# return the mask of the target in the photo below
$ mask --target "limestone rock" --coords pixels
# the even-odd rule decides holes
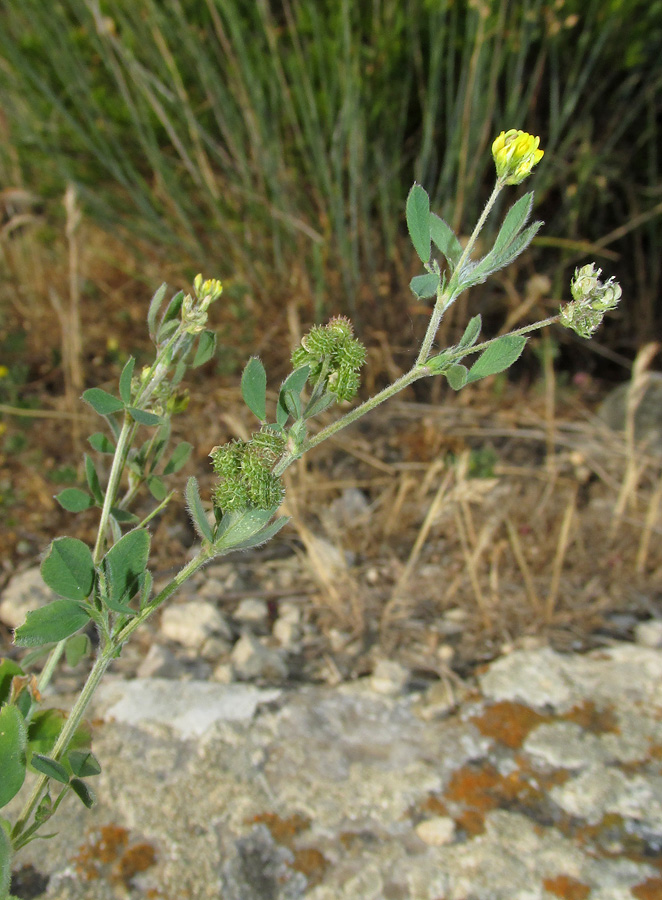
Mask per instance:
[[[161,618],[161,632],[163,636],[179,644],[192,649],[200,649],[208,638],[212,636],[220,636],[228,641],[232,641],[232,630],[226,619],[212,602],[197,600],[193,600],[187,602],[166,607]]]
[[[36,610],[55,598],[54,594],[43,581],[39,567],[34,567],[17,574],[9,581],[3,592],[0,602],[0,618],[8,627],[15,628],[19,627],[25,620],[27,613]]]
[[[236,677],[243,681],[258,680],[278,683],[286,679],[288,674],[287,665],[281,653],[276,650],[265,646],[251,634],[246,631],[235,645],[231,654],[231,660]]]

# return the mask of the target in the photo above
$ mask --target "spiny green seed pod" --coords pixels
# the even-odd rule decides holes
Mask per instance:
[[[301,346],[293,352],[292,362],[295,369],[308,364],[311,370],[309,380],[315,385],[324,372],[326,375],[326,389],[340,399],[349,400],[355,396],[359,386],[358,372],[365,362],[366,354],[365,348],[361,342],[354,338],[351,322],[344,317],[335,317],[325,326],[316,326],[302,339]]]
[[[328,390],[337,396],[338,400],[350,400],[355,397],[360,384],[360,380],[358,374],[351,367],[343,366],[336,372],[332,373],[329,379]]]
[[[267,427],[263,427],[260,431],[254,434],[251,439],[250,444],[253,447],[261,450],[265,459],[270,465],[274,464],[283,452],[285,447],[285,439],[283,435]]]
[[[213,448],[211,455],[213,468],[220,480],[213,492],[214,505],[224,511],[252,508],[263,509],[271,509],[281,504],[284,494],[284,489],[281,479],[271,471],[286,446],[283,436],[267,428],[262,428],[248,442],[237,440],[225,445]]]
[[[250,503],[249,493],[247,487],[241,480],[237,481],[233,480],[222,480],[214,488],[212,494],[212,501],[214,506],[225,512],[245,509],[249,507]]]
[[[285,491],[281,479],[273,474],[262,472],[261,477],[255,477],[250,483],[248,490],[250,505],[255,508],[267,510],[272,509],[280,505],[284,499]]]
[[[214,447],[210,454],[212,461],[212,466],[216,474],[222,477],[231,479],[240,477],[241,473],[241,464],[247,442],[236,440],[227,444]]]

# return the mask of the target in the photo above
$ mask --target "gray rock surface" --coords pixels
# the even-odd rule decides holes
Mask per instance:
[[[584,656],[564,656],[547,649],[516,651],[492,664],[439,715],[438,690],[389,696],[373,691],[369,678],[336,688],[258,689],[249,685],[184,683],[154,679],[110,683],[97,698],[94,748],[104,767],[95,784],[100,803],[88,814],[69,799],[58,812],[58,836],[26,847],[20,861],[51,877],[44,896],[53,900],[110,900],[116,898],[193,898],[197,900],[425,900],[651,900],[662,895],[662,650],[624,644]]]
[[[21,625],[25,620],[27,613],[37,609],[54,599],[55,596],[43,581],[39,567],[34,567],[14,575],[4,589],[0,598],[0,620],[9,627],[15,628]]]
[[[233,636],[231,627],[225,618],[212,602],[201,600],[192,600],[182,603],[174,604],[165,608],[161,618],[161,631],[164,637],[191,649],[200,649],[208,638],[212,636],[219,636],[230,642]]]

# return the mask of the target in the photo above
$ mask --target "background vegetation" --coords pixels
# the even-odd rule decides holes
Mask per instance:
[[[85,214],[117,236],[145,241],[190,274],[199,269],[246,284],[264,298],[295,282],[310,297],[316,318],[340,305],[361,318],[368,318],[380,276],[389,272],[400,294],[409,280],[410,250],[401,251],[404,198],[414,178],[427,188],[437,209],[456,227],[472,222],[485,198],[492,165],[488,149],[495,132],[516,126],[541,135],[546,156],[535,177],[538,211],[546,220],[547,269],[559,297],[571,268],[589,252],[625,285],[624,318],[612,332],[611,345],[627,355],[660,324],[662,205],[659,141],[662,88],[662,2],[658,0],[409,0],[232,0],[57,0],[10,0],[0,12],[0,47],[4,113],[0,171],[2,187],[24,187],[47,202],[60,199],[68,183],[77,184]]]

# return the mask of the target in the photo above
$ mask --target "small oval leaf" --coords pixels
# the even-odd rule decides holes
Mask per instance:
[[[121,399],[125,404],[129,404],[131,400],[131,385],[136,359],[131,356],[126,363],[122,371],[119,382],[119,391]]]
[[[198,343],[191,367],[196,368],[201,366],[210,360],[214,355],[216,348],[216,344],[217,340],[215,332],[208,330],[201,332]]]
[[[173,452],[168,462],[163,469],[163,474],[167,475],[175,473],[185,465],[189,458],[193,447],[189,442],[184,441],[177,446]]]
[[[95,505],[94,499],[86,492],[77,488],[68,488],[55,495],[55,500],[67,511],[77,513],[89,509]]]
[[[423,263],[429,262],[431,250],[430,213],[429,197],[427,193],[419,184],[414,184],[409,193],[406,204],[406,220],[409,233],[416,252]]]
[[[131,407],[127,407],[127,411],[131,417],[135,421],[140,424],[148,426],[154,426],[163,424],[163,418],[153,413],[137,408]]]
[[[34,753],[31,758],[30,764],[36,771],[49,777],[63,784],[69,784],[69,774],[65,766],[59,762],[41,754]]]
[[[432,273],[416,276],[410,281],[410,288],[415,295],[420,299],[427,299],[435,296],[440,283],[438,275]]]
[[[94,791],[83,781],[77,778],[73,778],[70,783],[70,787],[79,798],[86,808],[92,808],[96,801],[96,797]]]
[[[88,546],[80,540],[68,537],[62,537],[52,542],[47,555],[41,566],[41,573],[45,583],[57,594],[72,600],[84,600],[90,595],[94,582],[94,565],[91,552]]]
[[[99,388],[92,388],[85,391],[81,398],[90,405],[99,415],[106,416],[123,410],[124,406],[122,401],[105,391]]]
[[[503,335],[486,349],[469,371],[466,383],[471,383],[488,376],[502,372],[515,362],[521,354],[526,343],[526,338],[521,335]]]
[[[23,784],[26,772],[26,755],[27,733],[24,719],[16,706],[8,705],[0,709],[0,771],[2,775],[0,779],[0,807],[4,807],[18,792]]]
[[[266,393],[267,381],[266,372],[262,363],[258,357],[251,357],[248,362],[243,372],[241,380],[241,390],[244,401],[248,407],[257,417],[261,421],[266,421]]]
[[[90,616],[78,603],[65,599],[59,599],[51,602],[39,609],[27,613],[26,622],[15,630],[14,643],[18,646],[29,647],[58,642],[77,632],[89,622]]]
[[[109,439],[107,436],[100,432],[96,432],[88,437],[88,441],[95,451],[100,452],[100,453],[112,455],[115,451],[115,445]]]
[[[101,767],[97,759],[91,751],[83,750],[84,751],[72,750],[67,755],[67,759],[74,775],[82,778],[95,776],[101,773]]]
[[[122,537],[107,553],[102,561],[108,580],[109,598],[116,603],[128,600],[136,594],[140,587],[140,577],[146,568],[149,556],[150,542],[150,533],[144,529],[135,529]]]

